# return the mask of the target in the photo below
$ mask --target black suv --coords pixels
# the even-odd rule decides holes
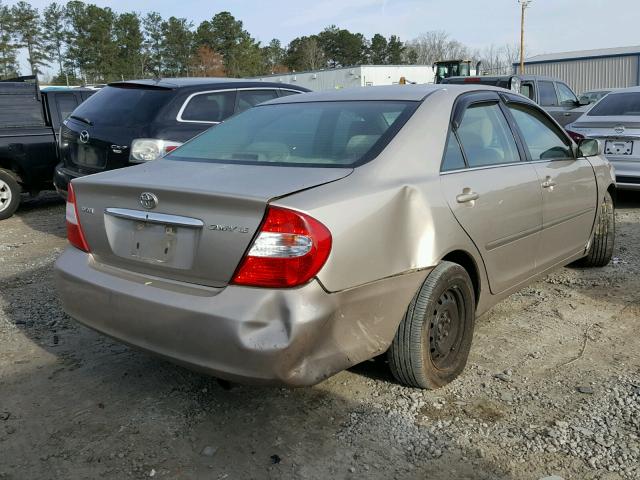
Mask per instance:
[[[68,183],[76,177],[154,160],[162,156],[206,129],[223,121],[232,115],[258,104],[278,97],[310,91],[304,88],[286,84],[221,78],[169,78],[152,80],[136,80],[112,83],[103,88],[90,99],[75,110],[64,123],[60,133],[60,162],[55,171],[54,182],[59,193],[66,197]]]

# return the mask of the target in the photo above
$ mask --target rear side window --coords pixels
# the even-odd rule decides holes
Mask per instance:
[[[74,94],[69,93],[67,94],[58,94],[55,96],[58,113],[60,120],[64,120],[74,111],[78,104],[77,100]]]
[[[575,95],[570,88],[566,85],[560,82],[556,83],[558,94],[558,100],[560,105],[565,106],[575,106],[578,100]]]
[[[535,100],[534,98],[534,94],[533,85],[529,83],[524,83],[521,85],[520,92],[521,94],[529,98],[530,99]]]
[[[93,125],[102,126],[109,126],[130,127],[146,125],[152,121],[160,110],[173,96],[173,91],[169,89],[157,89],[140,88],[136,86],[108,86],[102,88],[78,106],[74,113],[73,117],[85,121],[90,121]]]
[[[573,158],[570,145],[567,139],[560,135],[555,127],[543,114],[523,105],[511,104],[509,108],[521,132],[532,160],[545,160]]]
[[[226,91],[224,92],[212,92],[202,93],[192,96],[186,105],[179,116],[179,120],[186,121],[213,123],[221,122],[233,114],[236,91]]]
[[[539,81],[538,84],[540,99],[540,106],[557,106],[558,102],[555,89],[553,83],[548,81]]]
[[[241,112],[258,104],[277,98],[277,94],[275,90],[240,90],[238,93],[238,103],[237,112]]]
[[[600,100],[587,114],[589,116],[640,116],[640,92],[630,92],[628,93],[611,93]]]
[[[282,97],[297,94],[303,93],[304,92],[290,90],[284,89],[280,89],[280,96]]]
[[[317,102],[262,105],[237,115],[218,126],[207,131],[165,157],[169,160],[200,161],[204,162],[266,164],[306,166],[354,166],[369,160],[382,150],[417,107],[417,102],[376,101],[348,101],[344,102]]]
[[[453,131],[450,131],[447,141],[441,171],[449,171],[462,169],[466,167],[460,145]]]
[[[45,124],[41,103],[35,98],[34,94],[27,95],[21,94],[0,94],[0,127],[41,126]]]
[[[469,167],[474,167],[510,163],[521,161],[513,135],[501,109],[497,103],[473,105],[467,109],[465,113],[457,133],[467,158]]]

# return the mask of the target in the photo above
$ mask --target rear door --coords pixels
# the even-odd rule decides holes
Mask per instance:
[[[441,182],[446,199],[457,220],[468,234],[482,255],[489,278],[490,288],[493,293],[499,293],[529,278],[535,270],[535,257],[539,242],[539,232],[542,222],[541,188],[534,166],[524,161],[524,155],[516,141],[505,116],[497,94],[490,92],[462,96],[459,100],[454,113],[454,119],[442,167]]]
[[[513,118],[527,151],[527,155],[536,171],[542,189],[543,205],[542,215],[543,219],[538,253],[536,262],[539,269],[544,269],[560,262],[583,249],[590,238],[597,204],[597,189],[595,175],[591,164],[584,158],[574,158],[571,141],[542,111],[533,106],[516,101],[508,102],[508,109]]]

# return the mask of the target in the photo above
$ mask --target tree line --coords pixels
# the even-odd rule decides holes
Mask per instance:
[[[40,11],[23,0],[10,7],[0,1],[0,78],[8,78],[24,73],[42,76],[46,68],[56,73],[49,81],[54,84],[102,83],[114,80],[168,76],[222,76],[239,77],[365,64],[432,64],[435,60],[455,58],[482,59],[489,62],[492,70],[509,69],[517,54],[517,49],[508,46],[488,49],[484,52],[474,51],[440,31],[429,32],[405,43],[396,34],[388,37],[378,33],[369,38],[332,25],[316,34],[297,37],[284,46],[276,37],[265,45],[255,39],[231,13],[223,11],[197,25],[186,18],[164,18],[155,11],[143,15],[133,12],[118,13],[109,8],[74,0],[64,4],[53,2]],[[30,72],[20,72],[18,56],[21,49],[25,50]]]

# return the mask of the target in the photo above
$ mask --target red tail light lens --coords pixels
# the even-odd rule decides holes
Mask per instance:
[[[585,138],[584,135],[581,134],[570,130],[566,130],[566,131],[573,140],[577,143],[583,139]]]
[[[297,286],[305,283],[315,276],[325,263],[331,250],[332,240],[329,230],[322,224],[306,214],[279,207],[270,206],[267,210],[266,216],[256,239],[240,264],[232,280],[233,284],[261,287],[284,288]]]
[[[67,236],[70,244],[77,248],[86,252],[90,251],[89,247],[81,227],[77,208],[75,192],[74,191],[73,186],[70,182],[68,189],[68,193],[66,207],[66,214]]]

